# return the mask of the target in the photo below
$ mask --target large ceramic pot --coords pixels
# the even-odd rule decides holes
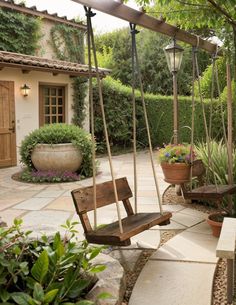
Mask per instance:
[[[64,171],[76,172],[79,168],[82,162],[82,154],[78,148],[71,143],[64,143],[62,144],[37,144],[34,149],[31,156],[32,161],[34,166],[37,170],[46,171],[50,170],[63,172]]]
[[[225,213],[220,212],[210,213],[207,219],[207,223],[211,226],[212,231],[212,235],[216,237],[219,237],[220,235],[223,222],[223,220],[226,215]]]
[[[190,179],[190,165],[185,163],[172,163],[162,162],[161,165],[163,172],[164,176],[164,180],[169,183],[174,184],[182,184],[188,182]]]

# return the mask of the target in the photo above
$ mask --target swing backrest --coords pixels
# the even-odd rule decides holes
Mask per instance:
[[[78,214],[82,214],[94,210],[93,187],[92,185],[88,187],[80,188],[72,191],[71,193],[73,198],[76,209]],[[102,207],[116,202],[115,197],[113,185],[113,181],[109,181],[104,183],[98,184],[96,186],[96,199],[97,209]],[[117,188],[118,200],[125,202],[132,197],[132,192],[130,188],[126,178],[115,179]]]

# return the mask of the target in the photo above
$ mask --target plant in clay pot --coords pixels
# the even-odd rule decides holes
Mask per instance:
[[[218,142],[213,140],[210,143],[210,147],[208,148],[206,143],[199,143],[196,148],[196,154],[200,157],[206,168],[207,177],[206,178],[209,184],[218,186],[223,185],[228,185],[228,159],[227,148],[222,139]],[[213,236],[219,237],[224,217],[236,217],[236,200],[235,196],[227,196],[222,200],[217,200],[218,211],[209,215],[207,221],[212,226]],[[236,171],[236,152],[233,148],[233,175],[234,179],[233,183],[235,183]],[[209,150],[210,148],[210,161],[208,156]],[[235,191],[231,192],[235,194]]]
[[[192,148],[190,144],[178,144],[176,145],[172,144],[168,144],[163,148],[159,149],[158,154],[158,159],[163,171],[165,178],[164,180],[172,184],[182,184],[190,180],[190,176],[191,162],[195,159],[195,155]]]

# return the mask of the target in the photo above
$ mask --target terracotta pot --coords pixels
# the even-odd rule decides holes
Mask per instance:
[[[212,231],[212,235],[216,237],[219,237],[220,235],[223,222],[223,218],[227,215],[221,212],[210,213],[207,219],[207,223],[211,226]]]
[[[175,163],[169,164],[171,163],[162,162],[161,165],[163,172],[164,176],[164,180],[169,183],[174,184],[182,184],[188,182],[190,179],[190,166],[189,164],[181,163]]]
[[[78,148],[71,143],[66,143],[64,144],[37,144],[34,149],[31,156],[32,161],[34,166],[37,170],[46,171],[50,170],[63,172],[64,171],[76,172],[79,168],[82,162],[82,155]]]

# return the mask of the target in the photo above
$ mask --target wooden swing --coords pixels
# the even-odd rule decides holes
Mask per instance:
[[[93,147],[93,186],[76,189],[71,192],[76,209],[81,221],[87,241],[92,243],[122,246],[126,246],[131,244],[130,238],[156,225],[165,225],[170,223],[171,213],[162,211],[161,200],[154,163],[151,140],[142,83],[139,67],[135,36],[138,33],[135,28],[135,25],[130,24],[132,37],[132,57],[133,79],[132,92],[133,90],[133,145],[134,151],[133,155],[134,161],[134,189],[135,213],[133,210],[129,200],[133,196],[126,178],[115,179],[114,174],[104,109],[101,81],[98,72],[98,66],[91,19],[94,15],[90,8],[85,7],[88,31],[87,30],[88,46],[89,76],[89,91],[91,122],[91,128]],[[137,213],[137,181],[136,158],[136,120],[135,97],[134,91],[135,85],[135,67],[137,72],[140,85],[141,97],[148,138],[150,157],[160,210],[160,213]],[[110,168],[112,180],[101,184],[96,184],[95,146],[94,139],[94,118],[92,89],[91,56],[91,49],[93,50],[93,54],[99,91],[99,97],[107,148]],[[97,208],[116,203],[118,217],[118,221],[99,228],[97,226]],[[122,201],[128,217],[121,219],[119,201]],[[91,225],[87,213],[94,210],[94,229]]]
[[[220,204],[225,196],[236,194],[236,185],[232,183],[233,178],[228,185],[218,185],[216,181],[215,175],[214,174],[215,181],[215,185],[203,185],[203,177],[206,171],[202,162],[198,162],[201,160],[191,161],[192,166],[191,171],[190,180],[191,182],[193,177],[197,177],[197,179],[200,183],[201,186],[194,189],[188,190],[187,189],[185,184],[181,184],[182,193],[185,199],[196,200],[214,200],[218,204]],[[195,77],[195,70],[198,82],[198,87],[200,99],[202,106],[202,110],[204,121],[204,125],[206,134],[208,153],[208,162],[211,166],[210,141],[210,136],[207,124],[204,104],[201,89],[201,85],[200,80],[198,63],[197,58],[197,47],[193,49],[193,82]],[[191,140],[191,147],[193,147],[194,127],[194,111],[195,107],[194,90],[194,83],[193,83],[192,100],[192,117]],[[212,83],[211,100],[213,100],[213,88],[215,69],[215,64],[216,56],[214,56],[212,66]],[[225,141],[227,142],[227,139],[224,125],[224,121],[222,120]],[[216,81],[218,85],[218,76],[216,72]],[[230,159],[230,155],[228,151],[229,160]],[[217,86],[218,90],[219,92],[219,86]],[[227,149],[229,147],[227,144]],[[197,167],[195,170],[195,166]],[[192,153],[191,156],[192,159]]]

